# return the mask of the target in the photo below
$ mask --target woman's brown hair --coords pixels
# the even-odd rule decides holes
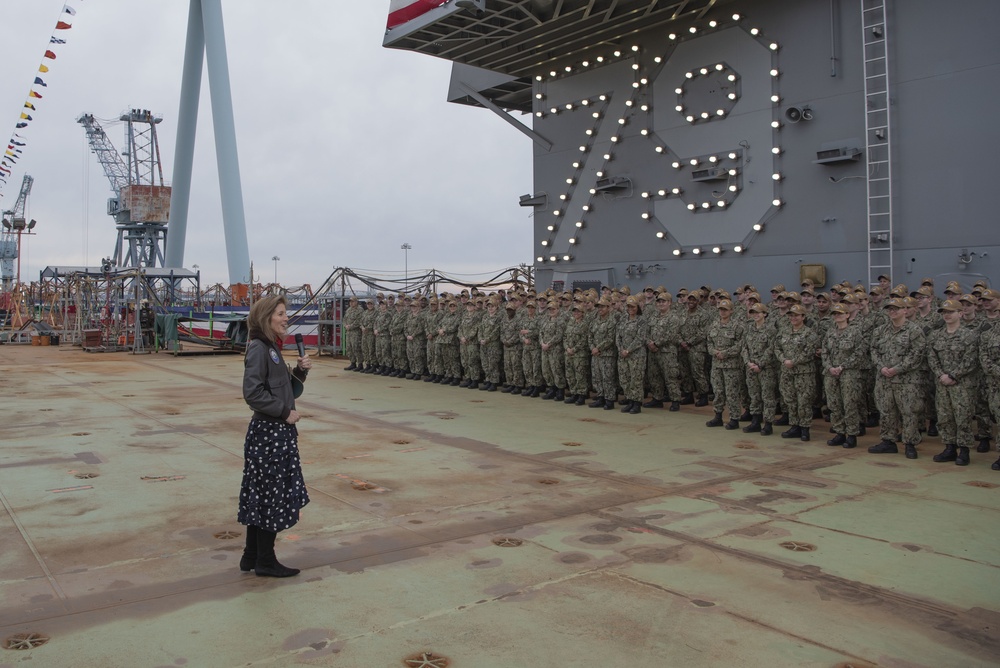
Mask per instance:
[[[287,298],[283,295],[264,297],[252,305],[248,317],[249,338],[262,338],[275,344],[275,334],[270,323],[271,318],[279,306],[284,305],[287,309]]]

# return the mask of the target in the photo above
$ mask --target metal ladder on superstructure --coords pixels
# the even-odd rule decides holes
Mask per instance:
[[[861,0],[863,35],[866,145],[867,175],[867,216],[868,246],[867,259],[869,285],[876,285],[878,275],[887,274],[892,282],[893,244],[893,213],[891,152],[890,91],[886,15],[886,0]]]

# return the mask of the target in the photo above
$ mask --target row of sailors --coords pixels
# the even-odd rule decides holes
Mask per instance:
[[[879,424],[881,440],[869,453],[896,453],[901,440],[907,458],[916,458],[922,431],[941,437],[946,449],[933,458],[967,466],[974,441],[979,452],[988,452],[996,419],[1000,414],[1000,293],[979,283],[966,295],[957,283],[948,283],[942,300],[936,297],[931,278],[918,287],[878,285],[869,290],[846,282],[820,293],[806,281],[798,293],[776,284],[766,305],[753,285],[742,285],[732,294],[709,287],[678,291],[677,300],[663,288],[648,287],[638,296],[625,288],[567,292],[470,294],[412,297],[379,295],[363,307],[355,298],[342,319],[350,370],[537,397],[581,405],[595,392],[591,407],[610,410],[624,393],[621,411],[636,415],[644,407],[706,406],[712,391],[715,416],[706,426],[737,429],[741,420],[751,422],[742,431],[772,434],[774,425],[789,426],[780,436],[807,441],[821,406],[827,406],[834,436],[827,444],[854,448],[867,426]],[[1000,471],[1000,458],[991,467]]]

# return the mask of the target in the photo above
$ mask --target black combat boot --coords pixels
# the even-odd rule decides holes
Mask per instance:
[[[689,392],[684,393],[679,403],[682,405],[689,405],[694,403],[693,393]]]
[[[767,436],[773,434],[773,428],[771,422],[763,422],[760,428],[761,435]]]
[[[990,437],[980,438],[976,450],[979,453],[986,453],[990,452]]]
[[[937,426],[938,422],[937,419],[930,419],[927,431],[927,435],[930,437],[938,437],[939,433]]]
[[[604,410],[613,410],[615,406],[615,399],[605,399],[603,406]]]
[[[774,426],[789,426],[789,421],[787,413],[783,413],[778,419],[773,421]]]
[[[710,420],[706,422],[706,427],[714,427],[723,426],[722,413],[716,411],[714,417]]]
[[[531,398],[535,398],[539,397],[541,389],[545,386],[534,386],[530,388],[531,392],[527,395]]]
[[[565,392],[563,388],[558,388],[553,399],[554,402],[558,402],[561,401],[565,402],[566,398]]]
[[[574,394],[570,396],[566,396],[564,399],[564,403],[569,404],[573,404],[577,401],[580,396],[581,395],[575,394]]]
[[[632,405],[629,411],[628,410],[629,414],[637,414],[641,412],[641,406],[640,402],[632,402]]]
[[[793,438],[797,438],[801,437],[802,433],[801,429],[798,425],[794,425],[787,430],[781,433],[780,436],[788,439]]]
[[[642,407],[647,408],[661,408],[664,406],[664,402],[661,399],[651,398],[650,400],[642,404]]]
[[[681,401],[672,401],[668,410],[672,412],[676,412],[680,410]]]
[[[587,395],[583,394],[579,395],[577,395],[576,401],[573,403],[578,406],[582,406],[586,404],[587,399]]]
[[[741,422],[748,422],[753,420],[753,416],[746,407],[743,412],[738,419]]]
[[[703,407],[708,405],[708,394],[700,394],[697,400],[694,404],[697,407]]]
[[[849,449],[857,447],[857,437],[854,435],[847,435],[843,447]]]
[[[734,430],[740,428],[739,420],[731,417],[730,419],[724,426],[726,430]]]
[[[347,371],[352,371],[356,369],[357,367],[356,363],[352,362],[349,366],[344,369]]]
[[[827,445],[832,446],[844,445],[846,442],[846,434],[836,434],[835,436],[827,441]]]
[[[548,389],[548,390],[542,397],[543,400],[554,400],[556,393],[556,388],[553,386]]]
[[[741,429],[745,433],[753,433],[761,431],[762,418],[762,414],[753,414],[752,416],[751,423]]]
[[[965,446],[960,446],[958,454],[954,463],[959,466],[967,466],[970,462],[970,457],[969,448]]]
[[[603,397],[597,397],[594,401],[589,404],[589,408],[603,408],[606,402]]]
[[[471,380],[467,379],[464,379],[458,386],[462,388],[466,388],[471,384]]]
[[[874,454],[893,454],[898,453],[898,447],[894,441],[881,440],[879,443],[868,448],[868,452]]]
[[[479,382],[475,380],[470,380],[469,382],[468,389],[472,389],[475,390],[480,389],[479,386]]]
[[[635,402],[629,401],[625,401],[627,402],[622,402],[622,406],[619,412],[627,413],[631,410],[632,406]]]
[[[916,449],[916,444],[906,443],[905,446],[905,457],[908,459],[917,459],[918,455]]]
[[[944,450],[936,455],[933,456],[932,460],[939,463],[956,461],[957,457],[957,446],[954,444],[946,444]]]
[[[810,435],[810,427],[800,427],[800,440],[803,442],[807,442],[811,440]]]

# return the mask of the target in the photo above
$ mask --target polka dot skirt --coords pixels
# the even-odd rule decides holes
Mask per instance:
[[[299,510],[307,504],[309,500],[302,473],[297,443],[297,428],[287,423],[252,418],[248,427],[244,448],[245,463],[239,501],[238,520],[241,524],[257,526],[275,532],[293,527],[299,521]]]

